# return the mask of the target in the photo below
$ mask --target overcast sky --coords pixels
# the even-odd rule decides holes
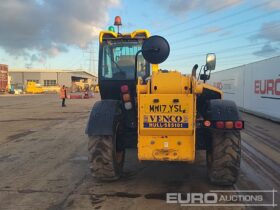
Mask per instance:
[[[91,71],[96,71],[98,46],[97,39],[99,31],[113,24],[114,17],[119,14],[124,22],[121,31],[132,31],[136,29],[143,28],[150,30],[152,34],[157,34],[166,37],[171,46],[171,53],[169,58],[161,67],[179,70],[188,74],[195,63],[202,65],[205,61],[205,54],[214,51],[217,55],[217,69],[219,70],[275,56],[280,55],[280,0],[165,0],[48,0],[1,0],[0,9],[0,63],[8,64],[12,68],[38,68],[75,69],[82,68],[88,70],[91,62]]]

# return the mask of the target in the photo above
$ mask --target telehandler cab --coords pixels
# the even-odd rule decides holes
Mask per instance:
[[[121,176],[125,157],[125,148],[137,148],[139,161],[182,161],[190,163],[195,161],[196,150],[205,150],[207,159],[207,171],[210,182],[221,185],[233,185],[237,180],[240,166],[241,144],[240,130],[244,128],[244,123],[234,102],[222,99],[222,91],[204,82],[210,78],[211,70],[215,70],[216,60],[215,54],[208,54],[203,72],[196,77],[196,71],[199,65],[195,65],[190,75],[184,75],[177,71],[160,70],[158,64],[163,62],[167,59],[170,50],[168,42],[161,36],[151,36],[147,30],[137,30],[131,33],[125,34],[116,33],[112,31],[101,31],[99,39],[99,68],[98,75],[101,100],[95,103],[91,112],[86,130],[89,140],[88,146],[90,166],[93,176],[101,180],[116,180]]]

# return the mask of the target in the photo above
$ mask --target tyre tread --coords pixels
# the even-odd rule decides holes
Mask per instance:
[[[208,176],[210,180],[213,184],[224,185],[233,185],[237,181],[239,174],[240,169],[241,149],[241,139],[239,131],[228,131],[224,132],[218,131],[214,131],[212,137],[212,147],[211,154],[212,158],[210,167],[208,167]]]
[[[114,148],[113,143],[113,137],[111,136],[89,136],[88,150],[89,152],[89,159],[91,172],[94,177],[100,180],[115,180],[119,178],[120,174],[118,170],[116,170],[115,162],[113,152]]]

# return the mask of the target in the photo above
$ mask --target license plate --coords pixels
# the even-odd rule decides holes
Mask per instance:
[[[179,104],[178,105],[170,104],[172,105],[161,104],[163,105],[157,104],[159,105],[150,105],[146,107],[146,112],[149,113],[186,113],[186,108]]]

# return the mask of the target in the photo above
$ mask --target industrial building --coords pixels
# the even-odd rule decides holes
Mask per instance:
[[[0,64],[0,93],[3,92],[5,92],[7,90],[8,80],[8,66],[4,64]]]
[[[67,87],[72,87],[74,83],[76,83],[83,82],[93,86],[97,85],[98,81],[97,77],[94,75],[88,72],[81,70],[74,71],[64,70],[50,70],[30,69],[9,69],[10,84],[16,87],[21,87],[26,86],[27,82],[28,82],[32,81],[42,85],[43,86],[55,86],[59,85],[60,86],[64,85]]]

